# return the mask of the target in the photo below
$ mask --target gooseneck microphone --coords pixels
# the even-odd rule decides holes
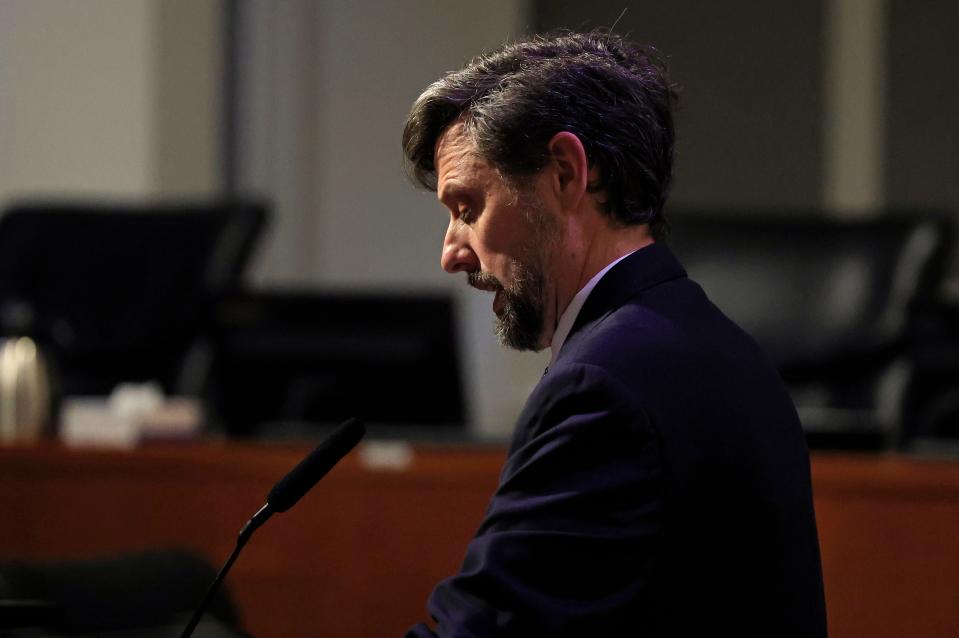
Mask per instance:
[[[213,581],[180,637],[189,638],[202,617],[204,611],[240,552],[255,530],[268,520],[273,513],[287,511],[339,462],[362,438],[366,432],[364,424],[359,419],[351,418],[342,424],[272,488],[266,498],[266,502],[240,530],[235,548]]]

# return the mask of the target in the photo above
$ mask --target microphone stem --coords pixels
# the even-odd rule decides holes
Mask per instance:
[[[206,607],[218,589],[225,576],[238,556],[243,547],[252,535],[255,528],[248,522],[244,527],[239,536],[232,552],[209,587],[202,601],[195,611],[189,622],[181,635],[181,638],[189,638],[201,619]]]

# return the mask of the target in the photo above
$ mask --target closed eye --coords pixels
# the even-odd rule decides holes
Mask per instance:
[[[459,220],[466,224],[471,224],[475,219],[474,212],[472,208],[468,206],[461,206],[458,211],[458,216]]]

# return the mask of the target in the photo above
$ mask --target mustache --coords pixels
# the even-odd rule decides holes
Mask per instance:
[[[488,290],[491,288],[495,290],[503,290],[504,288],[500,282],[492,274],[478,270],[467,272],[467,283],[472,287],[483,290]]]

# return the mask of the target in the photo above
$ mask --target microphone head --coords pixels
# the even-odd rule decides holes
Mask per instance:
[[[319,445],[291,471],[273,487],[266,499],[272,511],[284,512],[290,508],[341,460],[362,439],[366,431],[364,424],[356,418],[351,418],[342,424],[324,441]]]

